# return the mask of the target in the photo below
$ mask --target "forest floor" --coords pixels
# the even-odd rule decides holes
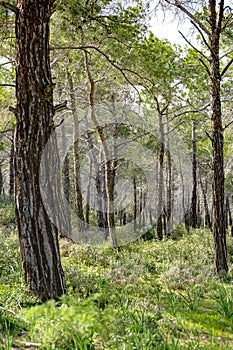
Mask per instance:
[[[227,240],[228,246],[229,274],[218,278],[214,273],[214,251],[212,235],[209,231],[201,229],[187,233],[182,226],[178,227],[173,238],[160,242],[156,240],[148,241],[139,241],[114,250],[107,247],[82,246],[71,244],[65,240],[60,240],[62,262],[67,282],[68,294],[57,302],[53,300],[41,305],[35,297],[29,295],[22,275],[17,234],[14,222],[14,210],[11,203],[1,203],[0,217],[0,349],[48,349],[109,350],[196,349],[233,349],[233,239],[229,236]]]

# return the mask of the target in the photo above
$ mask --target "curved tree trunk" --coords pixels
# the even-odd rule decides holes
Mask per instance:
[[[54,1],[40,1],[18,0],[16,18],[16,95],[17,99],[15,145],[15,178],[16,214],[18,227],[23,270],[26,283],[30,284],[30,289],[40,300],[44,301],[57,298],[66,292],[64,276],[60,261],[57,229],[50,221],[41,198],[39,181],[41,156],[45,145],[52,133],[54,112],[53,103],[53,86],[51,75],[49,57],[49,21]]]

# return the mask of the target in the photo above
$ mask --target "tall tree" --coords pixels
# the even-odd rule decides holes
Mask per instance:
[[[52,134],[54,127],[53,118],[55,110],[53,104],[53,85],[51,74],[49,56],[49,23],[53,10],[54,0],[44,1],[17,0],[17,7],[4,3],[10,10],[15,12],[16,18],[16,91],[17,105],[15,110],[16,122],[14,157],[15,173],[16,212],[19,236],[23,270],[26,282],[30,285],[30,290],[43,301],[53,298],[57,298],[66,292],[64,276],[60,261],[57,229],[50,221],[41,198],[39,181],[41,156],[45,145]]]
[[[226,241],[226,233],[224,219],[224,162],[223,151],[224,139],[222,121],[221,94],[221,80],[232,63],[232,58],[222,70],[220,68],[220,48],[221,36],[228,27],[233,25],[227,13],[227,7],[224,0],[217,1],[215,0],[210,0],[203,2],[204,8],[200,17],[200,13],[196,14],[197,8],[189,9],[190,1],[175,1],[165,0],[164,2],[174,6],[190,18],[192,23],[199,33],[208,52],[208,58],[205,53],[198,50],[200,56],[200,60],[209,76],[210,98],[211,117],[212,127],[212,148],[213,152],[212,171],[213,215],[213,229],[215,248],[215,264],[217,272],[228,271]]]

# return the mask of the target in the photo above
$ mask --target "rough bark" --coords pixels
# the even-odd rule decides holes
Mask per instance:
[[[49,57],[49,23],[53,1],[41,1],[18,0],[16,18],[16,92],[17,102],[15,144],[15,184],[16,212],[23,269],[25,280],[30,286],[30,290],[41,300],[56,299],[66,292],[64,276],[60,260],[57,229],[50,221],[41,199],[39,177],[41,156],[45,145],[52,133],[54,127],[53,118],[54,113],[53,102],[53,86],[51,75]]]
[[[211,31],[210,40],[210,98],[211,110],[212,132],[212,146],[213,150],[212,173],[213,211],[213,229],[215,248],[215,264],[217,272],[228,271],[226,241],[226,233],[224,219],[224,169],[223,148],[224,140],[222,122],[221,97],[221,90],[220,83],[221,77],[220,72],[219,45],[221,25],[221,14],[220,12],[217,19],[216,1],[212,0],[209,0],[208,14]]]
[[[224,169],[223,148],[224,140],[222,122],[221,97],[221,79],[233,62],[231,59],[221,73],[220,70],[220,66],[219,49],[220,39],[223,29],[224,10],[226,9],[224,0],[218,0],[218,4],[216,0],[208,0],[207,16],[206,17],[207,26],[200,20],[191,13],[185,5],[178,1],[170,2],[176,7],[185,13],[199,29],[204,39],[204,43],[209,51],[209,58],[208,63],[200,62],[204,63],[205,69],[208,73],[210,78],[210,101],[212,128],[212,150],[213,155],[212,160],[212,187],[213,209],[213,224],[212,222],[215,248],[215,267],[217,273],[228,272],[226,241],[226,233],[224,219]],[[207,36],[207,41],[205,38]]]

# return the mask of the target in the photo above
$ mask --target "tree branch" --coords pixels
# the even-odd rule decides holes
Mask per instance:
[[[221,80],[222,79],[224,75],[230,67],[231,66],[233,62],[233,58],[232,58],[225,67],[222,72],[220,76]]]
[[[28,348],[32,349],[37,348],[41,348],[41,344],[40,343],[28,342],[20,340],[15,340],[14,343],[15,347],[16,345],[18,349],[18,346],[23,346],[23,348]]]
[[[5,8],[10,10],[15,13],[17,13],[18,10],[17,7],[9,3],[4,1],[0,1],[0,5],[1,5]]]
[[[0,306],[0,311],[2,311],[13,314],[13,315],[17,316],[17,315],[14,311],[1,307]]]
[[[16,87],[16,85],[14,84],[1,84],[0,82],[0,86],[5,87]]]
[[[55,113],[61,112],[62,111],[68,109],[67,105],[67,101],[65,101],[59,104],[54,106],[54,109]]]
[[[140,95],[140,93],[136,86],[132,83],[125,73],[125,71],[128,71],[138,76],[139,76],[137,73],[132,71],[128,69],[124,69],[117,65],[107,54],[97,47],[92,45],[88,45],[86,46],[76,46],[54,47],[50,47],[50,50],[72,50],[70,49],[77,50],[82,50],[93,49],[100,53],[103,57],[105,57],[108,62],[115,68],[119,71],[120,71],[123,76],[128,83],[135,89],[139,97]]]
[[[226,20],[226,22],[222,28],[222,33],[225,29],[226,28],[229,26],[229,27],[233,24],[233,20],[231,20],[232,18],[232,14],[231,17]]]
[[[14,63],[14,61],[9,61],[7,62],[2,63],[1,62],[0,67],[10,64]]]
[[[221,60],[225,57],[232,53],[233,53],[233,50],[232,50],[230,51],[229,51],[221,56],[220,59]]]
[[[16,116],[17,112],[17,108],[13,107],[14,106],[9,106],[9,111],[15,114]]]
[[[205,133],[207,136],[211,141],[213,144],[213,139],[207,131],[205,131]]]
[[[224,132],[229,126],[233,124],[233,119],[232,121],[225,125],[223,129]]]
[[[220,0],[219,3],[218,19],[217,26],[217,34],[219,35],[221,33],[222,27],[222,22],[224,14],[224,0]]]
[[[208,57],[207,57],[199,50],[185,37],[181,31],[178,31],[179,33],[188,44],[197,52],[202,56],[208,61],[209,61]]]
[[[174,4],[167,0],[164,0],[171,5],[172,5],[178,8],[183,12],[190,18],[209,36],[211,35],[210,33],[204,24],[199,20],[190,12],[183,6],[182,5],[179,1],[175,0]]]
[[[0,131],[0,134],[9,133],[7,132],[12,132],[15,130],[13,129],[8,129]],[[0,309],[1,311],[1,307]]]
[[[206,63],[201,59],[203,58],[199,58],[199,60],[202,64],[206,70],[207,74],[210,76],[211,75],[210,72],[209,68]]]
[[[197,30],[201,36],[204,43],[211,52],[212,50],[210,46],[206,40],[206,39],[203,34],[203,33],[194,21],[191,20],[191,22],[193,25]]]

